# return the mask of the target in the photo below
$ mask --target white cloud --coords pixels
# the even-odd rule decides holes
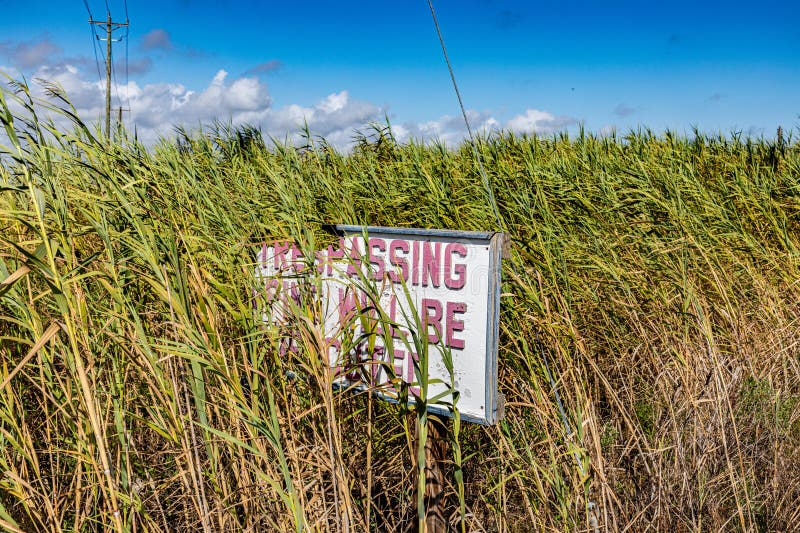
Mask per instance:
[[[0,55],[5,56],[15,65],[24,69],[40,65],[48,61],[61,52],[61,48],[47,38],[15,43],[8,41],[0,41]]]
[[[463,117],[459,115],[454,116],[444,115],[438,119],[419,123],[407,122],[397,126],[392,126],[395,137],[402,142],[412,138],[423,141],[429,141],[436,140],[444,143],[449,146],[453,146],[469,136]],[[487,112],[480,112],[472,110],[467,110],[467,115],[473,134],[485,134],[501,129],[501,123]]]
[[[2,65],[0,63],[0,76],[5,77],[12,79],[20,79],[21,75],[20,71],[16,68],[12,66]]]
[[[172,135],[176,125],[191,131],[217,120],[234,125],[248,124],[260,128],[266,137],[273,137],[279,140],[298,141],[306,123],[313,135],[321,136],[340,149],[349,149],[356,130],[364,130],[369,123],[381,122],[387,110],[370,102],[353,99],[347,90],[332,93],[310,106],[295,104],[275,107],[266,82],[254,75],[230,80],[227,71],[220,69],[204,89],[193,90],[179,83],[156,83],[142,84],[132,81],[120,86],[114,94],[113,107],[119,106],[118,93],[125,108],[130,102],[130,114],[124,119],[130,130],[135,125],[139,139],[148,144],[155,142],[159,137]],[[89,73],[85,76],[75,65],[40,66],[29,79],[45,78],[62,86],[81,117],[88,122],[99,121],[104,115],[105,84]],[[559,117],[544,111],[529,109],[503,124],[490,113],[471,110],[467,111],[473,133],[485,134],[502,129],[524,132],[549,133],[564,128],[577,121],[568,117]],[[402,142],[413,138],[422,141],[439,140],[452,147],[468,136],[462,115],[446,115],[434,120],[419,122],[405,122],[392,126],[395,137]],[[4,69],[9,74],[16,78],[19,73],[16,69]]]
[[[273,107],[267,85],[256,77],[245,77],[229,81],[226,70],[219,70],[204,89],[196,92],[179,83],[155,83],[141,85],[135,81],[120,85],[114,93],[114,107],[119,106],[118,93],[125,108],[130,100],[131,115],[125,123],[135,124],[139,138],[146,143],[153,143],[160,135],[170,135],[176,125],[184,126],[190,131],[215,120],[229,122],[234,125],[250,124],[260,128],[266,136],[294,139],[307,122],[313,134],[322,136],[336,146],[344,148],[349,144],[354,130],[380,118],[384,111],[372,103],[352,99],[347,91],[330,94],[314,105],[308,107],[293,104],[282,107]],[[33,75],[32,79],[45,79],[60,85],[83,119],[90,122],[100,119],[104,112],[105,84],[101,81],[84,79],[78,68],[71,65],[39,67]],[[20,74],[15,68],[0,68],[14,78]],[[42,87],[34,87],[39,95],[43,95]]]
[[[322,111],[328,113],[339,111],[346,105],[348,98],[348,93],[344,91],[338,94],[331,94],[321,102],[318,104],[318,108]]]
[[[569,126],[578,123],[575,118],[564,116],[556,116],[548,112],[528,108],[525,113],[513,117],[504,124],[487,112],[467,111],[467,115],[473,134],[481,135],[502,130],[518,133],[529,133],[548,134],[565,129]],[[409,122],[392,126],[395,137],[402,142],[412,138],[424,141],[437,140],[451,146],[460,142],[469,136],[462,115],[452,116],[446,115],[438,119],[420,123]]]
[[[574,118],[563,116],[555,116],[548,112],[535,109],[527,109],[525,113],[515,116],[506,123],[506,129],[519,133],[526,133],[549,134],[563,129],[578,122]]]

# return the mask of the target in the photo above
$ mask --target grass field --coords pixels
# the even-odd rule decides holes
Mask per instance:
[[[214,127],[145,149],[122,132],[110,143],[75,119],[68,129],[35,117],[43,104],[29,105],[23,86],[18,94],[5,93],[1,111],[8,142],[0,170],[0,525],[7,530],[364,531],[413,529],[417,523],[415,415],[362,395],[336,392],[310,331],[296,354],[278,349],[289,328],[267,331],[252,313],[255,246],[266,239],[289,238],[313,247],[326,238],[323,224],[342,223],[475,230],[498,229],[470,147],[396,143],[381,126],[359,135],[353,153],[343,154],[310,135],[302,148],[266,141],[253,128]],[[642,131],[617,136],[523,137],[505,134],[482,139],[479,146],[504,227],[513,240],[513,261],[506,261],[501,313],[500,390],[506,397],[506,418],[495,427],[462,424],[455,436],[462,459],[447,466],[447,516],[454,529],[472,531],[587,531],[594,512],[601,531],[790,531],[800,521],[800,145],[786,136],[771,140]],[[547,354],[572,431],[566,433],[542,357]]]

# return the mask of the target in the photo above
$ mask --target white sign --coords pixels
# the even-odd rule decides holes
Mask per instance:
[[[330,367],[335,369],[335,382],[341,385],[355,384],[373,388],[388,400],[426,401],[429,410],[449,415],[453,402],[464,420],[490,425],[502,418],[502,400],[497,391],[497,355],[503,233],[348,226],[337,226],[340,242],[316,253],[312,263],[296,246],[287,243],[263,246],[258,255],[257,275],[264,283],[268,305],[263,320],[288,324],[292,308],[309,297],[320,306],[319,326],[323,330]]]

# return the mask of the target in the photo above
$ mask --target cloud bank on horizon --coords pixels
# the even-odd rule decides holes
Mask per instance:
[[[355,130],[389,116],[397,138],[458,142],[466,133],[427,3],[354,2],[334,3],[311,0],[300,11],[293,3],[219,1],[91,0],[67,3],[42,1],[34,18],[25,2],[8,3],[0,20],[0,65],[9,73],[50,79],[62,83],[86,120],[97,121],[103,113],[105,28],[86,20],[131,21],[114,31],[113,53],[119,88],[112,93],[113,107],[132,108],[124,114],[126,124],[151,141],[181,125],[190,130],[215,119],[236,124],[246,121],[277,138],[290,138],[304,125],[339,146],[350,144]],[[543,133],[581,128],[601,134],[645,128],[655,132],[773,135],[778,129],[800,131],[800,111],[795,89],[800,81],[797,63],[800,41],[796,23],[800,4],[777,0],[764,0],[752,9],[732,9],[722,0],[643,3],[629,0],[613,3],[582,2],[572,5],[473,0],[433,2],[475,131],[507,130]]]
[[[375,123],[383,123],[392,110],[387,106],[352,98],[347,88],[332,92],[309,106],[293,102],[275,106],[264,76],[282,67],[279,60],[271,60],[253,66],[237,78],[220,68],[204,88],[194,89],[176,81],[141,83],[134,80],[114,85],[112,92],[116,109],[119,102],[127,111],[124,121],[131,131],[135,126],[139,140],[151,145],[162,137],[170,137],[178,126],[193,131],[217,121],[234,125],[251,125],[260,129],[266,136],[281,140],[297,141],[306,125],[313,135],[322,137],[340,149],[350,148],[355,133]],[[105,84],[91,69],[93,61],[88,58],[64,58],[58,46],[45,38],[38,41],[0,44],[0,56],[11,57],[11,66],[0,65],[0,71],[14,79],[25,78],[33,81],[32,88],[37,95],[45,96],[41,81],[59,85],[83,119],[92,122],[99,121],[105,111]],[[467,110],[473,132],[488,133],[503,130],[525,133],[549,134],[576,124],[576,118],[555,115],[546,111],[530,108],[502,123],[489,111]],[[403,121],[391,124],[394,136],[403,143],[412,139],[426,142],[437,140],[453,146],[468,136],[462,116],[454,114],[419,122]],[[168,31],[158,29],[147,33],[140,40],[139,49],[148,53],[169,52],[175,48]],[[147,72],[152,64],[151,56],[145,55],[128,63],[128,72],[134,76]]]

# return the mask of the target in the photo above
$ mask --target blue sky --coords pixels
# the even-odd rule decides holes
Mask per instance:
[[[515,2],[496,0],[439,0],[434,3],[465,102],[477,129],[511,129],[544,133],[583,126],[597,133],[645,126],[656,130],[741,132],[772,137],[778,125],[796,130],[800,122],[800,7],[793,1],[731,2]],[[174,121],[193,126],[215,118],[256,124],[276,137],[290,136],[305,119],[314,131],[345,145],[355,128],[387,114],[401,136],[436,137],[455,142],[465,134],[458,120],[458,109],[426,1],[257,2],[128,0],[130,27],[128,46],[129,80],[125,85],[125,42],[116,43],[118,95],[132,109],[125,117],[147,135],[169,132]],[[103,87],[98,77],[83,0],[29,3],[0,0],[0,68],[11,74],[54,78],[65,86],[84,115],[94,119],[101,112]],[[86,0],[95,18],[106,17],[106,1]],[[125,19],[124,1],[108,1],[113,20]]]

